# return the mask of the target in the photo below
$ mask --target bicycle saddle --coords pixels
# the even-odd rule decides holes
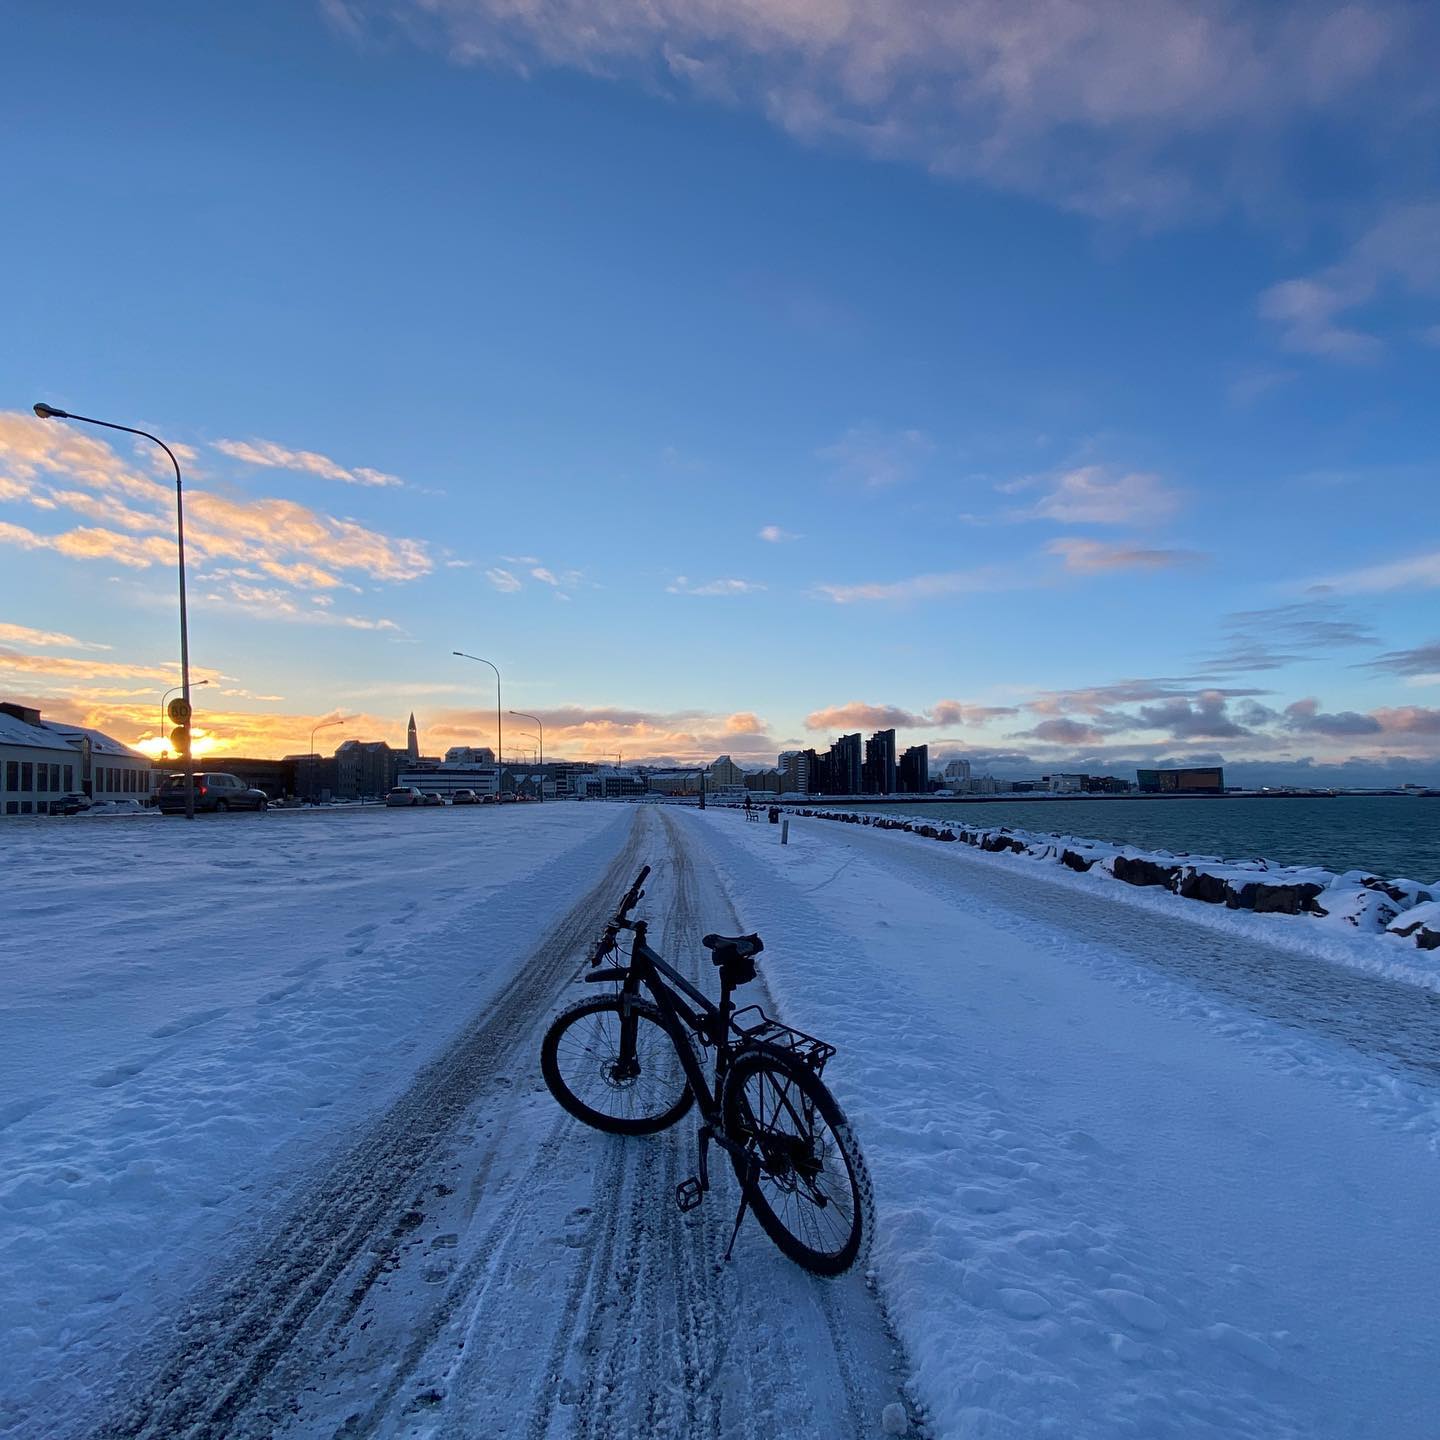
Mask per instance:
[[[757,933],[738,936],[723,936],[715,934],[708,934],[702,938],[702,944],[713,952],[714,963],[721,964],[727,959],[743,959],[752,957],[764,950],[763,942]]]

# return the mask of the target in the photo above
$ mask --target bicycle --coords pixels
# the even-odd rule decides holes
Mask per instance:
[[[702,938],[719,972],[721,994],[718,1006],[668,964],[647,942],[647,921],[630,919],[651,867],[645,866],[589,953],[587,983],[616,982],[614,993],[577,1000],[554,1019],[541,1044],[541,1069],[550,1093],[571,1115],[604,1132],[634,1136],[656,1133],[678,1122],[699,1101],[698,1173],[676,1187],[676,1204],[683,1213],[695,1209],[710,1189],[708,1155],[712,1141],[729,1154],[742,1195],[724,1260],[728,1262],[748,1207],[783,1254],[815,1274],[834,1277],[850,1269],[864,1254],[874,1229],[872,1187],[864,1159],[843,1111],[820,1077],[836,1048],[769,1018],[758,1005],[735,1009],[733,991],[756,978],[755,958],[764,948],[758,934]],[[714,1052],[713,1083],[708,1080],[693,1041]],[[634,934],[628,958],[619,949],[622,930]],[[626,962],[600,970],[601,961],[619,955]]]

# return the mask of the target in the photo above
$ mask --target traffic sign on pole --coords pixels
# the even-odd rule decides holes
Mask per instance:
[[[188,753],[189,743],[189,733],[187,727],[180,725],[172,730],[169,737],[178,754],[183,756]]]
[[[178,726],[186,726],[192,717],[192,708],[190,702],[179,696],[169,702],[167,709],[167,713],[172,722]]]

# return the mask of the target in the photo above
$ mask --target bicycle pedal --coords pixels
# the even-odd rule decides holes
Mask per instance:
[[[681,1212],[687,1212],[696,1208],[702,1203],[704,1193],[699,1179],[693,1177],[680,1183],[676,1188],[676,1203]]]

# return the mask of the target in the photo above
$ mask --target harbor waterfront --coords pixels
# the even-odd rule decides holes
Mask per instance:
[[[1041,833],[1065,834],[1179,853],[1204,854],[1235,861],[1259,857],[1284,865],[1316,865],[1339,873],[1364,868],[1391,879],[1440,880],[1440,802],[1429,798],[1341,795],[1332,797],[1233,797],[1220,802],[1188,798],[1148,798],[1131,802],[1100,799],[1052,799],[942,802],[846,802],[842,808],[921,816],[976,828],[1007,827]]]

